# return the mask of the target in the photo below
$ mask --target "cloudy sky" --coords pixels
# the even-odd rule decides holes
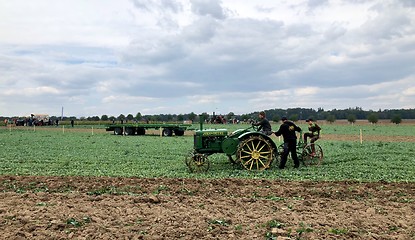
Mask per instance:
[[[342,109],[361,106],[364,110],[415,108],[415,1],[411,0],[160,0],[35,0],[0,0],[0,116],[23,116],[33,112],[59,116],[63,107],[65,116],[117,116],[121,114],[169,114],[213,112],[242,114],[266,109],[303,107],[307,108]]]

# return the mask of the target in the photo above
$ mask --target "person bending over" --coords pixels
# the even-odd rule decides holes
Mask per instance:
[[[283,147],[284,151],[281,157],[281,161],[279,167],[280,169],[284,169],[289,153],[291,153],[291,158],[293,159],[294,163],[294,168],[298,168],[299,166],[299,161],[296,150],[297,144],[297,139],[296,132],[302,132],[301,128],[297,126],[294,122],[290,121],[285,117],[282,117],[281,122],[282,120],[282,123],[278,131],[274,133],[277,136],[283,136],[284,143]]]

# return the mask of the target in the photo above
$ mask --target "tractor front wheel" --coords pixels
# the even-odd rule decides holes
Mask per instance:
[[[273,160],[274,156],[274,150],[271,144],[267,140],[260,136],[252,136],[240,142],[237,152],[237,156],[243,167],[248,170],[264,170],[269,168]]]
[[[204,154],[196,153],[190,153],[189,156],[186,157],[185,162],[190,172],[207,172],[210,167],[210,163],[208,160],[208,155]]]

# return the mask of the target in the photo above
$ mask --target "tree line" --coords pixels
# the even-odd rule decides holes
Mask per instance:
[[[346,119],[350,122],[354,122],[357,120],[367,120],[370,122],[375,123],[381,119],[391,119],[392,122],[399,123],[404,119],[415,119],[415,109],[387,109],[375,111],[371,110],[364,110],[360,107],[354,107],[356,108],[324,110],[323,108],[314,109],[310,108],[267,109],[269,110],[264,110],[268,119],[277,122],[284,116],[293,121],[305,120],[306,119],[311,118],[315,120],[325,120],[332,123],[338,119]],[[166,122],[181,122],[187,120],[194,121],[198,121],[200,114],[206,120],[213,119],[217,116],[221,116],[229,122],[234,122],[256,120],[259,112],[260,111],[237,115],[231,112],[225,114],[211,113],[204,112],[199,114],[197,114],[193,112],[185,114],[166,114],[142,115],[139,111],[135,114],[130,113],[125,115],[121,114],[117,116],[111,116],[107,115],[83,117],[78,118],[74,116],[68,117],[51,116],[50,119],[59,119],[65,121],[71,120],[90,121],[120,121],[127,122],[131,121]],[[9,117],[0,117],[1,121]],[[20,117],[12,117],[16,119]]]

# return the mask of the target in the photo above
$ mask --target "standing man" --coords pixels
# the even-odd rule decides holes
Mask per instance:
[[[275,134],[277,136],[281,136],[282,134],[284,141],[284,151],[281,157],[281,161],[279,167],[280,169],[284,169],[289,153],[291,153],[291,158],[293,159],[294,163],[294,168],[298,168],[299,166],[299,161],[296,150],[297,144],[297,139],[296,132],[301,132],[301,128],[291,121],[287,120],[286,116],[281,118],[282,123],[279,129]]]
[[[260,121],[251,125],[255,126],[259,126],[258,131],[262,132],[263,133],[268,136],[272,134],[272,128],[268,120],[264,111],[262,111],[259,113],[259,117]]]

